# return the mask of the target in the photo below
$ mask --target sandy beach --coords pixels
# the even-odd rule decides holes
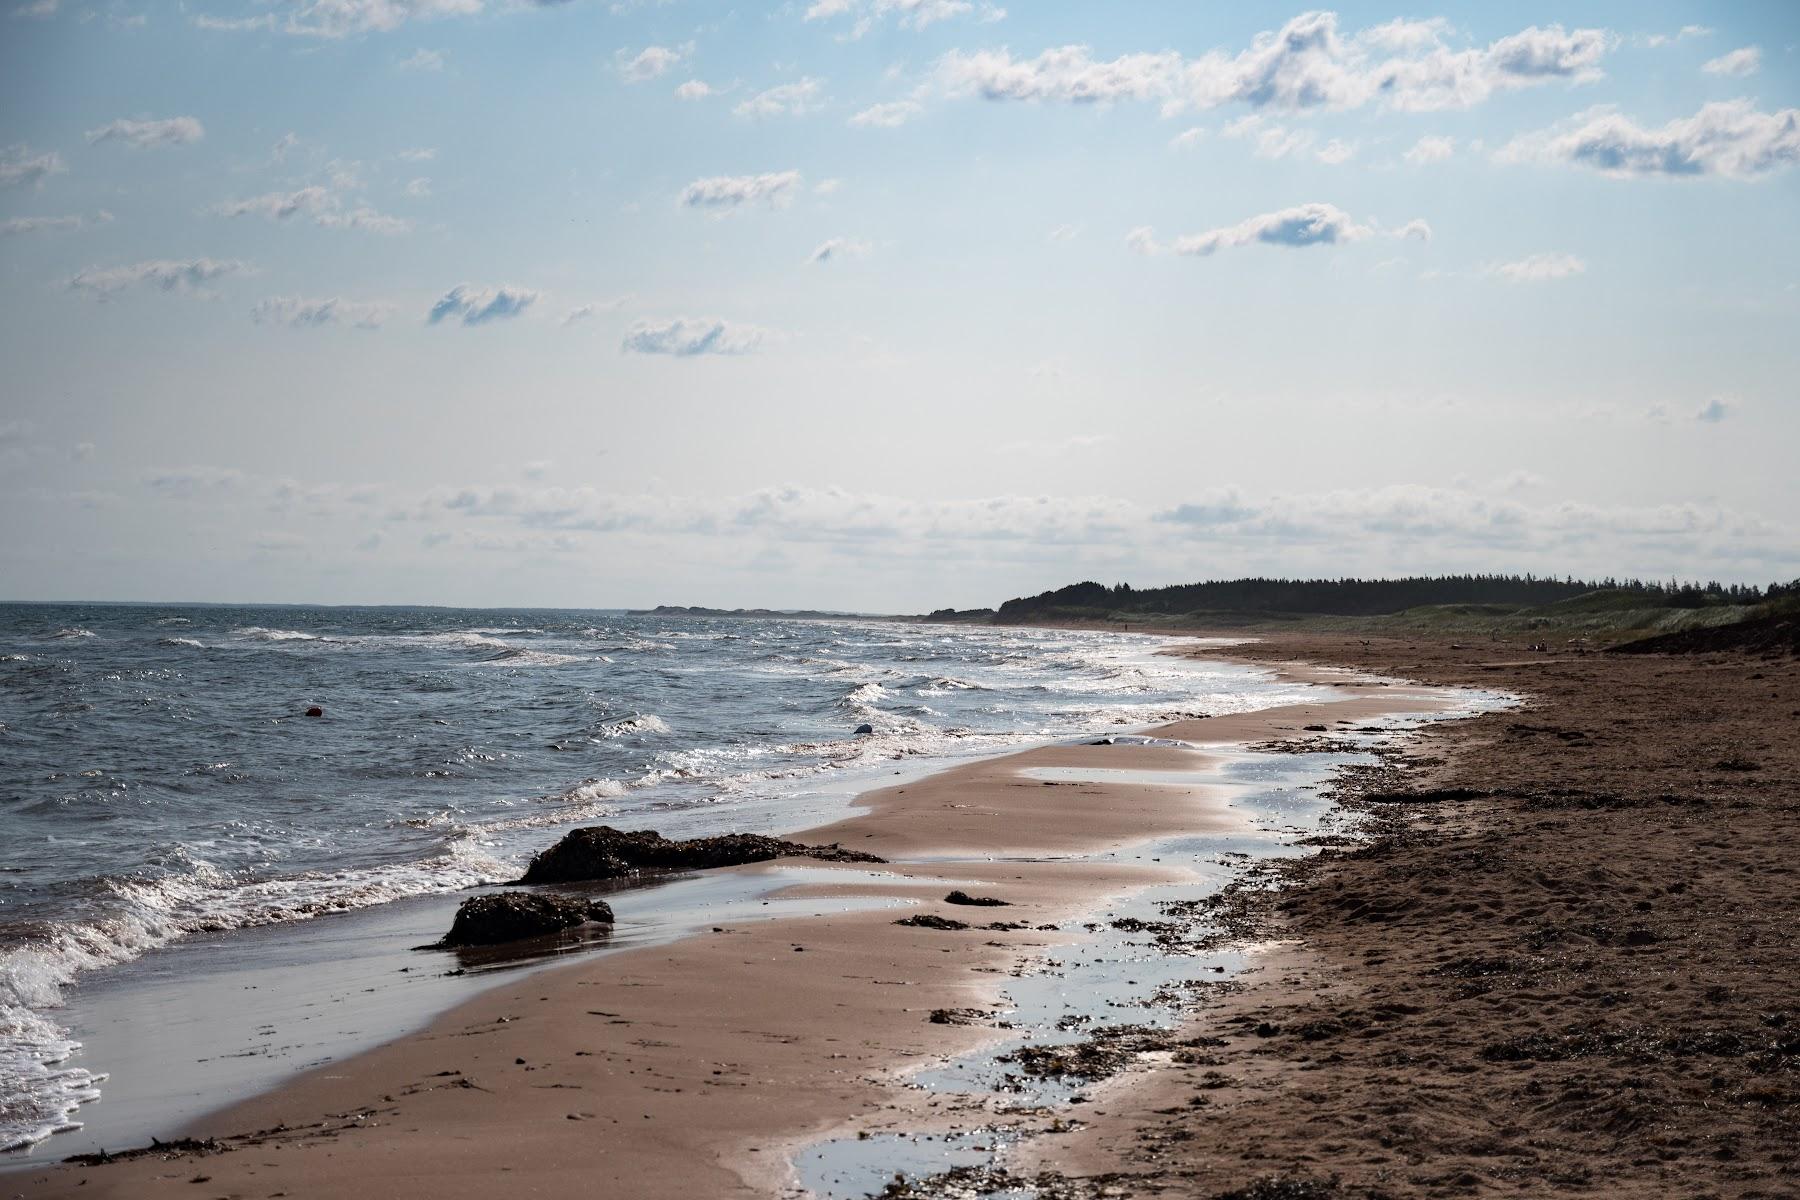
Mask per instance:
[[[887,1196],[974,1194],[1028,1181],[1052,1196],[1778,1195],[1794,1184],[1792,981],[1796,976],[1794,875],[1780,848],[1793,839],[1799,695],[1793,661],[1530,654],[1504,646],[1279,635],[1229,652],[1329,686],[1319,703],[1173,724],[1152,733],[1199,746],[1060,745],[975,763],[862,797],[857,815],[796,837],[869,851],[891,861],[808,891],[883,906],[717,929],[678,942],[551,970],[493,990],[411,1035],[214,1115],[183,1132],[205,1146],[5,1177],[7,1191],[30,1196],[492,1195],[773,1196],[800,1194],[793,1162],[812,1145],[973,1130],[1016,1143],[1000,1167],[970,1166],[946,1179],[889,1181]],[[1249,965],[1227,981],[1190,987],[1178,1029],[1093,1035],[1094,1055],[1075,1066],[1079,1106],[984,1100],[909,1085],[908,1075],[1005,1037],[987,1015],[1016,974],[1093,936],[1081,923],[1112,900],[1194,879],[1184,867],[1140,852],[1160,838],[1218,833],[1241,821],[1220,789],[1104,779],[1106,770],[1206,772],[1227,748],[1255,746],[1268,756],[1327,749],[1370,721],[1441,708],[1452,683],[1523,695],[1526,707],[1430,724],[1368,764],[1337,772],[1334,832],[1308,839],[1316,854],[1258,859],[1185,926],[1157,930],[1173,947],[1253,946]],[[944,905],[951,888],[1006,899],[1010,908]],[[964,921],[967,930],[895,925],[918,913]],[[1340,666],[1419,683],[1354,685]]]
[[[885,902],[878,908],[714,930],[676,943],[549,971],[478,997],[417,1033],[210,1117],[180,1135],[216,1139],[219,1152],[80,1165],[8,1177],[4,1185],[25,1195],[193,1195],[200,1179],[207,1195],[349,1195],[376,1186],[400,1195],[486,1196],[500,1177],[534,1195],[576,1194],[601,1183],[637,1196],[774,1195],[790,1187],[793,1148],[826,1135],[929,1123],[941,1099],[898,1084],[906,1066],[948,1059],[997,1036],[983,1024],[932,1023],[932,1010],[992,1009],[1003,981],[1037,955],[1088,936],[1074,922],[1109,898],[1183,880],[1187,871],[1130,853],[1160,837],[1230,830],[1242,820],[1204,786],[1054,782],[1023,773],[1080,769],[1186,772],[1201,781],[1210,756],[1189,748],[1137,745],[1052,746],[971,764],[861,797],[858,815],[796,837],[866,850],[891,861],[878,875],[851,868],[842,884],[811,885],[812,895]],[[1203,745],[1234,745],[1296,735],[1305,725],[1440,708],[1444,698],[1422,689],[1332,686],[1318,704],[1173,724],[1154,733]],[[939,901],[953,888],[1005,898],[1009,908],[950,907]],[[976,929],[942,930],[893,924],[916,912],[966,919]],[[1010,928],[983,931],[996,915]]]

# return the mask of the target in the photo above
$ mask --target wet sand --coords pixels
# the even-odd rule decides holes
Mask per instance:
[[[940,1062],[998,1037],[992,1027],[932,1023],[932,1010],[992,1007],[1011,971],[1049,950],[1087,936],[1075,921],[1109,899],[1192,878],[1185,867],[1133,852],[1159,837],[1231,829],[1239,820],[1215,790],[1117,782],[1060,784],[1018,774],[1047,768],[1203,769],[1207,755],[1179,749],[1116,745],[1042,748],[969,765],[862,797],[863,813],[796,838],[839,842],[892,860],[885,880],[848,870],[844,883],[811,883],[799,894],[883,899],[978,926],[964,931],[898,926],[892,907],[719,927],[684,940],[552,969],[486,993],[410,1036],[312,1073],[180,1132],[217,1141],[209,1152],[165,1154],[0,1176],[0,1192],[37,1196],[458,1196],[623,1194],[636,1197],[775,1196],[792,1187],[791,1155],[828,1132],[928,1123],[946,1100],[903,1084],[907,1067]],[[1169,725],[1160,735],[1213,744],[1299,737],[1307,724],[1366,721],[1386,713],[1429,711],[1444,701],[1418,688],[1353,686],[1328,673],[1333,686],[1319,703]],[[988,909],[943,905],[949,888],[1003,896],[1012,907]],[[996,918],[1025,928],[980,929]]]
[[[1537,653],[1502,643],[1275,634],[1234,654],[1263,663],[1302,657],[1426,681],[1477,683],[1527,695],[1526,708],[1437,725],[1378,770],[1351,773],[1340,797],[1366,840],[1280,865],[1278,891],[1246,892],[1240,912],[1250,936],[1282,944],[1242,979],[1251,986],[1196,1015],[1187,1032],[1220,1040],[1200,1063],[1139,1062],[1095,1095],[1107,1114],[1077,1132],[1028,1144],[1014,1169],[1079,1194],[1306,1197],[1783,1197],[1800,1195],[1800,835],[1800,663],[1788,656]]]

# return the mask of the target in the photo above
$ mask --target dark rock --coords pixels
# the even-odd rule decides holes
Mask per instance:
[[[452,927],[441,944],[445,947],[491,945],[549,935],[590,922],[611,924],[614,918],[610,907],[602,901],[544,894],[515,892],[486,894],[465,900],[457,911]]]
[[[901,919],[894,922],[896,925],[944,930],[965,930],[970,927],[967,923],[931,914],[920,914],[912,917]]]
[[[1010,906],[1010,902],[991,897],[974,897],[960,890],[955,890],[948,894],[944,899],[947,903],[960,905],[983,906]]]
[[[305,716],[316,718],[323,717],[324,713],[322,707],[316,706],[310,706],[305,711]]]
[[[854,731],[854,735],[872,735],[874,731],[872,724],[864,723],[856,727]]]
[[[625,832],[606,826],[576,828],[551,847],[534,857],[520,883],[529,884],[604,880],[627,877],[649,870],[697,870],[795,856],[842,862],[884,862],[879,857],[837,846],[812,846],[759,835],[734,834],[672,842],[653,831]]]

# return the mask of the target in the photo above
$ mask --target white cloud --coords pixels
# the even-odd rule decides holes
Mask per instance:
[[[1712,28],[1695,24],[1684,25],[1675,35],[1660,34],[1638,35],[1634,40],[1643,46],[1654,48],[1677,43],[1692,38],[1710,36],[1716,31]]]
[[[12,218],[0,223],[0,236],[15,236],[42,233],[65,232],[78,230],[90,225],[89,219],[79,215],[49,216]],[[108,223],[113,219],[111,214],[103,210],[92,220],[91,224],[100,225]]]
[[[1132,231],[1127,240],[1132,248],[1143,254],[1210,255],[1221,249],[1259,243],[1294,248],[1345,243],[1369,237],[1377,231],[1371,226],[1358,224],[1346,213],[1330,204],[1311,203],[1249,218],[1235,225],[1177,237],[1170,243],[1156,242],[1152,229],[1145,227]]]
[[[1498,92],[1558,81],[1588,82],[1599,77],[1598,63],[1615,40],[1603,30],[1532,27],[1478,49],[1453,51],[1442,41],[1448,28],[1440,22],[1391,22],[1346,39],[1339,34],[1335,13],[1309,12],[1290,20],[1280,31],[1257,34],[1250,47],[1234,55],[1218,49],[1191,60],[1174,51],[1130,53],[1111,60],[1095,60],[1089,47],[1073,45],[1047,50],[1034,59],[1015,59],[1009,51],[951,52],[938,62],[938,80],[950,93],[999,100],[1095,102],[1156,100],[1169,112],[1241,102],[1259,108],[1352,108],[1372,103],[1409,111],[1471,107]]]
[[[1700,423],[1715,424],[1726,419],[1736,407],[1733,403],[1722,397],[1712,397],[1694,413],[1694,419]]]
[[[1432,229],[1428,222],[1421,218],[1415,218],[1388,232],[1388,236],[1398,239],[1416,238],[1422,241],[1429,242],[1432,237]]]
[[[822,263],[849,258],[865,258],[875,249],[872,243],[852,238],[836,237],[822,243],[809,255],[809,262]]]
[[[273,221],[286,221],[296,216],[305,216],[323,228],[352,230],[387,235],[411,233],[412,224],[409,220],[381,213],[365,204],[347,210],[341,193],[321,185],[312,185],[289,192],[274,192],[255,197],[222,203],[208,211],[226,217],[260,216]],[[353,176],[343,176],[336,181],[347,188],[359,186]]]
[[[969,0],[815,0],[804,12],[804,20],[815,22],[854,14],[855,20],[848,36],[852,39],[863,37],[878,21],[892,17],[902,28],[921,30],[939,22],[973,15],[981,23],[992,23],[1005,18],[1005,10],[988,3],[977,5]]]
[[[409,181],[404,188],[404,194],[412,198],[428,198],[432,195],[431,180],[427,177],[418,177]]]
[[[652,45],[633,55],[622,49],[615,56],[615,63],[622,78],[627,82],[634,83],[646,81],[660,77],[681,63],[692,53],[693,43],[689,43],[676,47]]]
[[[1675,119],[1658,128],[1643,128],[1611,107],[1592,108],[1576,116],[1564,127],[1518,136],[1496,155],[1498,161],[1553,163],[1585,166],[1618,177],[1665,177],[1690,178],[1712,175],[1745,180],[1800,162],[1800,109],[1791,108],[1772,113],[1761,112],[1747,99],[1706,103],[1693,117]]]
[[[663,321],[639,320],[629,327],[622,344],[622,350],[633,353],[692,357],[711,354],[734,355],[751,353],[761,346],[767,332],[754,327],[735,324],[715,318],[695,318],[681,317]]]
[[[1740,77],[1755,74],[1761,68],[1761,50],[1755,46],[1746,46],[1732,51],[1703,63],[1701,70],[1706,73],[1721,76]]]
[[[363,329],[377,329],[394,313],[394,306],[386,303],[352,301],[337,297],[306,299],[295,297],[273,297],[259,302],[251,310],[252,319],[260,324],[275,324],[298,328],[310,328],[341,324]]]
[[[771,87],[737,104],[732,111],[739,117],[758,118],[785,115],[803,115],[817,110],[823,81],[812,77],[807,77],[795,82]]]
[[[1056,242],[1065,242],[1075,239],[1081,232],[1081,227],[1073,224],[1063,224],[1052,229],[1048,235],[1049,240]]]
[[[850,126],[870,128],[897,128],[924,111],[922,105],[913,100],[901,100],[875,104],[856,113],[849,120]]]
[[[203,140],[204,128],[199,120],[189,115],[164,119],[118,119],[86,133],[86,139],[91,145],[112,141],[121,141],[136,149],[189,144]]]
[[[703,209],[721,213],[732,211],[745,204],[764,201],[774,208],[788,204],[803,180],[799,171],[789,170],[755,175],[709,177],[693,181],[680,193],[679,202],[684,207]]]
[[[713,94],[713,89],[706,82],[696,79],[685,81],[674,89],[674,93],[678,99],[686,101],[695,101],[707,98]]]
[[[1170,146],[1179,149],[1186,149],[1191,148],[1206,138],[1208,131],[1205,127],[1194,126],[1187,129],[1171,138],[1169,142]]]
[[[439,71],[444,67],[446,59],[442,52],[419,47],[411,56],[399,62],[400,69],[407,70]]]
[[[302,214],[316,216],[330,209],[337,201],[326,187],[314,185],[288,192],[275,192],[256,197],[222,203],[211,210],[215,215],[230,217],[254,215],[280,221]]]
[[[434,304],[427,317],[428,324],[459,320],[466,327],[519,316],[540,298],[541,293],[535,290],[508,285],[485,287],[468,284],[460,284],[448,292]]]
[[[66,286],[72,290],[103,299],[128,288],[143,286],[170,293],[198,293],[211,281],[227,276],[250,273],[249,265],[237,260],[215,260],[208,257],[186,260],[151,260],[110,268],[87,268],[66,281]]]
[[[413,226],[410,220],[382,213],[364,204],[350,211],[326,213],[318,217],[317,223],[324,228],[343,229],[386,235],[402,235],[412,232]]]
[[[1438,135],[1424,135],[1403,156],[1404,160],[1414,165],[1424,165],[1449,160],[1455,153],[1456,141],[1454,137]]]
[[[477,14],[483,10],[483,0],[293,0],[284,18],[272,13],[254,17],[216,18],[202,15],[193,18],[197,28],[235,32],[272,31],[297,36],[338,39],[366,33],[391,32],[412,19]]]
[[[561,324],[567,326],[590,319],[602,313],[615,311],[623,307],[633,299],[630,294],[603,301],[595,301],[582,304],[570,309],[564,317]]]
[[[1296,130],[1267,122],[1261,115],[1251,114],[1230,123],[1222,130],[1225,137],[1236,139],[1249,139],[1255,142],[1254,154],[1259,158],[1280,159],[1311,146],[1315,136],[1311,130]]]
[[[1316,156],[1320,161],[1329,165],[1340,165],[1354,156],[1358,150],[1357,142],[1347,142],[1334,138],[1316,152]]]
[[[35,155],[28,147],[20,143],[0,151],[0,188],[9,188],[37,184],[49,176],[65,172],[67,168],[60,155],[54,151]]]
[[[180,468],[155,470],[144,477],[143,483],[153,491],[167,498],[187,500],[241,490],[250,484],[251,480],[241,469],[203,465]]]
[[[1517,283],[1546,281],[1566,278],[1585,273],[1587,264],[1576,256],[1563,253],[1539,253],[1516,261],[1493,263],[1486,266],[1483,273],[1497,276],[1509,282]]]
[[[401,160],[411,162],[432,161],[436,156],[436,148],[424,147],[406,149],[399,152],[398,156]]]
[[[30,0],[26,3],[20,4],[13,8],[12,15],[16,18],[48,19],[59,11],[61,0]]]

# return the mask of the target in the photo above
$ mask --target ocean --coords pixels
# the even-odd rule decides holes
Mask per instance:
[[[80,1124],[80,1106],[105,1094],[106,1062],[89,1062],[59,1013],[89,980],[116,977],[147,954],[178,976],[183,944],[516,878],[530,855],[576,824],[603,822],[684,837],[723,831],[783,832],[836,818],[856,791],[895,769],[1172,720],[1184,714],[1241,711],[1300,699],[1310,690],[1252,668],[1163,656],[1164,640],[1140,635],[839,620],[678,617],[586,610],[0,604],[0,1151],[25,1147]]]

